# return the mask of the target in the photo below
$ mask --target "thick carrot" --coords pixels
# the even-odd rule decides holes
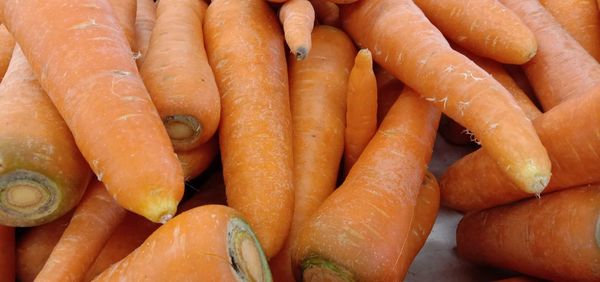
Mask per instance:
[[[157,18],[149,44],[146,58],[140,72],[155,105],[166,127],[174,147],[176,151],[184,151],[196,148],[210,139],[217,130],[220,114],[220,104],[219,93],[212,70],[208,62],[204,48],[202,29],[202,23],[207,6],[206,2],[195,0],[161,0],[157,9]]]
[[[209,6],[204,23],[205,39],[209,60],[214,70],[222,101],[222,113],[219,133],[220,149],[227,195],[228,204],[242,213],[255,231],[268,257],[275,255],[282,247],[290,226],[292,218],[294,193],[292,183],[292,138],[291,117],[288,93],[288,80],[282,31],[273,12],[264,0],[233,1],[215,0]]]
[[[3,123],[0,127],[0,224],[14,226],[34,226],[49,222],[63,215],[75,207],[83,195],[91,176],[89,167],[79,151],[66,124],[35,78],[31,68],[18,45],[14,51],[9,68],[0,85],[0,119]]]
[[[0,25],[0,81],[5,74],[9,65],[15,45],[14,39],[4,25]]]
[[[15,281],[15,231],[13,227],[4,226],[0,225],[0,278],[4,281]]]
[[[256,237],[249,225],[238,212],[231,208],[219,205],[206,205],[185,212],[177,216],[154,232],[142,245],[122,260],[101,273],[94,281],[249,281],[272,281],[266,258]]]
[[[168,220],[173,215],[182,196],[184,183],[182,171],[169,140],[167,133],[138,73],[128,43],[112,13],[109,3],[105,0],[73,0],[23,1],[9,0],[0,2],[0,10],[6,25],[22,48],[29,61],[36,76],[70,129],[79,148],[95,173],[105,184],[110,193],[123,207],[156,222]]]
[[[125,35],[131,49],[135,46],[135,26],[137,6],[137,0],[108,0],[112,8],[114,16],[117,20]]]
[[[327,0],[308,0],[312,5],[314,9],[315,13],[317,19],[320,24],[332,26],[337,27],[341,27],[340,16],[340,11],[338,5]]]
[[[279,18],[284,30],[285,40],[293,54],[295,54],[297,59],[301,60],[305,58],[311,49],[311,33],[313,29],[315,18],[315,12],[311,3],[307,0],[289,0],[282,5],[279,12]]]
[[[600,86],[590,92],[566,101],[534,120],[534,125],[542,142],[547,149],[552,161],[552,178],[545,192],[549,192],[576,186],[600,181],[600,157],[596,149],[600,146],[600,137],[597,133],[597,125],[600,121]],[[505,176],[485,150],[479,150],[466,156],[455,163],[445,172],[440,181],[443,205],[462,211],[477,210],[492,207],[532,196],[518,188]]]
[[[415,3],[441,32],[457,44],[474,53],[481,56],[491,58],[499,62],[510,64],[522,64],[530,60],[536,53],[537,45],[534,35],[518,16],[496,0],[480,0],[476,1],[456,0],[439,1],[435,0],[414,0]]]
[[[539,140],[531,123],[518,107],[508,91],[487,73],[463,55],[451,49],[444,37],[428,20],[412,1],[404,0],[375,0],[373,1],[361,1],[342,7],[342,21],[346,31],[362,46],[372,50],[374,60],[395,76],[440,108],[444,113],[474,133],[488,153],[492,156],[507,175],[524,191],[531,193],[540,193],[550,180],[550,161],[546,151]],[[403,19],[399,24],[397,19]]]
[[[79,281],[84,278],[86,273],[115,229],[120,223],[126,214],[124,209],[116,203],[108,193],[102,183],[93,181],[88,188],[86,194],[75,211],[68,226],[57,243],[42,269],[35,279],[37,281]]]
[[[539,199],[530,200],[466,215],[458,225],[457,236],[457,249],[459,256],[475,263],[510,269],[527,274],[556,281],[600,281],[600,186],[594,185],[556,192]]]
[[[347,87],[356,51],[351,39],[341,30],[328,26],[317,26],[312,34],[313,50],[304,61],[298,62],[291,55],[288,60],[290,84],[290,94],[293,130],[294,188],[294,211],[290,233],[282,250],[269,261],[275,281],[293,281],[289,249],[295,242],[300,228],[309,217],[335,189],[340,162],[343,154]]]
[[[590,55],[585,50],[573,37],[569,35],[544,7],[537,0],[498,0],[519,16],[534,33],[538,44],[538,53],[532,60],[523,66],[525,72],[535,91],[536,95],[544,110],[548,110],[570,97],[586,93],[600,85],[600,64]]]
[[[135,42],[133,50],[137,57],[136,62],[139,70],[142,66],[147,54],[147,51],[150,40],[151,34],[155,24],[156,18],[156,6],[153,0],[137,0],[137,4],[135,26]]]
[[[184,174],[186,180],[190,180],[198,176],[208,168],[218,153],[219,147],[217,138],[215,136],[205,143],[196,148],[189,151],[177,152],[177,155],[183,170]]]
[[[52,251],[70,222],[73,212],[70,212],[65,215],[53,221],[46,224],[33,227],[27,229],[17,238],[16,253],[16,276],[18,281],[27,282],[33,281],[44,265]]]
[[[373,69],[371,52],[367,49],[362,49],[357,54],[348,82],[346,121],[344,153],[344,166],[345,174],[347,174],[377,130],[377,83]]]
[[[440,114],[439,110],[410,90],[406,88],[390,110],[377,132],[352,169],[344,182],[319,208],[305,223],[292,250],[292,264],[297,277],[307,280],[330,277],[332,281],[348,280],[369,281],[396,281],[403,275],[399,259],[407,243],[419,189],[424,177],[426,166],[430,159]]]
[[[563,27],[567,31],[577,40],[584,49],[598,61],[600,61],[600,13],[597,2],[592,0],[540,0],[539,2],[545,7]]]

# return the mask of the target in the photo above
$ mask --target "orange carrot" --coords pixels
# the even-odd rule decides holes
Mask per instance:
[[[480,0],[476,1],[454,0],[439,1],[435,0],[415,0],[414,2],[441,31],[446,36],[457,44],[474,53],[481,56],[491,58],[499,62],[510,64],[522,64],[530,60],[536,53],[537,45],[534,35],[518,16],[496,0]]]
[[[108,0],[112,8],[114,17],[116,18],[126,37],[128,42],[132,49],[135,44],[135,27],[137,4],[137,0]]]
[[[506,6],[516,13],[529,27],[534,32],[538,45],[538,53],[532,60],[523,66],[525,72],[535,91],[536,95],[544,110],[548,110],[573,96],[580,95],[586,93],[600,85],[600,64],[590,55],[585,50],[573,37],[569,35],[543,6],[537,0],[499,0]]]
[[[327,0],[308,0],[312,5],[314,9],[316,18],[320,24],[332,26],[337,27],[341,27],[340,16],[340,11],[338,5]]]
[[[569,32],[580,44],[584,49],[598,61],[600,61],[600,13],[597,2],[592,0],[540,0],[539,2],[549,11],[565,30]]]
[[[83,195],[91,176],[89,167],[79,151],[66,124],[35,78],[31,69],[21,49],[16,46],[9,68],[0,85],[0,120],[3,121],[0,127],[0,224],[14,226],[34,226],[49,222],[63,215],[75,207]]]
[[[367,49],[361,49],[357,55],[348,82],[347,105],[344,153],[344,166],[345,174],[347,174],[377,130],[377,82],[373,70],[371,52]]]
[[[279,18],[284,30],[285,40],[293,54],[295,54],[297,59],[301,60],[305,58],[311,49],[311,32],[312,32],[315,19],[315,12],[311,3],[307,0],[289,0],[283,4],[279,12]]]
[[[147,51],[150,40],[151,34],[155,24],[156,18],[156,7],[154,1],[150,0],[137,0],[137,5],[135,25],[135,43],[133,49],[134,53],[136,53],[137,60],[136,61],[139,70],[142,66],[147,54]]]
[[[294,243],[301,227],[307,219],[334,190],[338,176],[338,171],[343,152],[347,86],[356,50],[350,38],[339,29],[327,26],[317,26],[312,34],[313,50],[304,61],[298,62],[291,55],[288,60],[290,84],[290,92],[293,132],[294,213],[290,233],[282,250],[269,261],[275,281],[293,281],[289,249]]]
[[[600,186],[596,185],[571,189],[550,194],[540,199],[534,199],[466,215],[458,225],[457,236],[457,249],[459,256],[478,264],[484,264],[508,269],[555,281],[600,281],[600,192]]]
[[[15,281],[15,232],[14,228],[0,225],[0,276],[3,281]]]
[[[94,180],[90,185],[86,194],[75,211],[71,220],[46,262],[44,266],[36,278],[36,281],[79,281],[84,278],[86,273],[115,229],[125,216],[125,210],[117,204],[107,192],[103,184]]]
[[[166,127],[174,147],[178,151],[184,151],[196,148],[210,139],[214,134],[218,126],[220,113],[220,103],[219,94],[212,70],[209,65],[204,48],[202,29],[202,23],[207,5],[203,1],[193,0],[161,0],[157,9],[157,18],[149,44],[146,58],[140,72],[154,103]]]
[[[34,73],[70,129],[79,148],[95,173],[105,184],[110,193],[123,207],[156,222],[163,222],[172,217],[183,193],[183,174],[165,129],[139,75],[126,39],[113,15],[109,3],[105,0],[68,0],[26,1],[7,0],[0,2],[0,12],[4,17],[4,22],[22,48],[30,63]]]
[[[254,233],[248,224],[237,211],[226,206],[214,205],[206,205],[185,212],[177,216],[154,232],[142,245],[122,260],[101,273],[94,281],[143,281],[147,280],[164,281],[272,281],[266,258]]]
[[[359,1],[357,0],[327,0],[330,1],[333,3],[338,4],[348,4],[353,3]]]
[[[430,159],[440,114],[439,110],[410,90],[406,88],[390,110],[378,131],[352,169],[344,182],[319,208],[305,223],[292,250],[292,262],[297,277],[310,281],[314,278],[333,278],[328,281],[396,281],[403,275],[399,259],[407,242],[416,203],[418,191],[424,177],[426,166]]]
[[[214,70],[222,101],[222,113],[219,133],[220,149],[228,203],[232,207],[241,212],[255,230],[268,258],[275,255],[282,247],[290,226],[292,218],[294,193],[292,183],[292,141],[291,118],[288,93],[288,80],[282,31],[273,12],[267,3],[261,0],[234,1],[216,0],[211,2],[206,14],[204,29],[206,45],[209,61]]]
[[[53,221],[46,224],[33,227],[27,229],[17,238],[16,253],[16,276],[18,281],[27,282],[33,281],[43,267],[55,246],[70,222],[73,212],[70,212],[65,215]]]
[[[177,152],[177,155],[183,170],[184,174],[186,180],[190,180],[198,176],[208,168],[216,156],[218,151],[218,141],[215,136],[207,142],[192,150],[188,151],[181,152]]]
[[[550,180],[550,160],[531,123],[518,107],[508,91],[487,73],[463,55],[451,49],[448,43],[441,34],[428,20],[412,1],[404,0],[379,0],[377,1],[361,1],[342,7],[342,21],[346,31],[362,46],[372,50],[374,60],[395,76],[440,108],[445,114],[474,133],[486,150],[509,177],[524,191],[531,193],[540,193]],[[403,19],[399,24],[397,19]]]
[[[0,81],[4,75],[9,65],[9,64],[15,44],[14,39],[4,25],[0,25]]]

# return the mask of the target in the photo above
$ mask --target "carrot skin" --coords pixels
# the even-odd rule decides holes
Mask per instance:
[[[331,2],[327,0],[309,0],[313,7],[315,12],[315,16],[318,22],[323,25],[327,25],[340,28],[341,26],[340,16],[340,12],[339,8],[336,4]]]
[[[0,225],[0,277],[6,281],[15,281],[15,230],[13,227],[3,226]]]
[[[139,70],[141,67],[146,57],[152,31],[154,27],[156,19],[156,6],[153,0],[137,0],[137,4],[135,26],[135,42],[133,50],[137,58],[136,63]]]
[[[0,27],[0,81],[5,74],[12,56],[12,53],[14,49],[15,43],[14,39],[10,33],[3,24]]]
[[[131,49],[135,46],[135,26],[137,6],[137,0],[108,0],[112,8],[114,17],[116,18],[127,39],[128,42]]]
[[[177,155],[183,170],[184,174],[186,180],[190,180],[198,176],[208,168],[215,158],[219,150],[219,146],[217,138],[213,137],[207,142],[192,150],[188,151],[181,152],[177,152]]]
[[[295,54],[297,59],[300,60],[304,59],[310,51],[311,47],[311,32],[312,32],[315,20],[315,12],[311,3],[307,0],[289,0],[283,4],[279,12],[279,18],[283,27],[285,39],[292,53]]]

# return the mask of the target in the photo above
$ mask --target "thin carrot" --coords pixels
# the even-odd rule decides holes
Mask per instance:
[[[112,8],[114,15],[123,31],[124,32],[128,42],[131,49],[135,46],[135,26],[137,6],[137,0],[108,0]]]
[[[220,114],[220,103],[219,94],[212,70],[208,63],[204,46],[202,30],[202,23],[206,10],[207,4],[202,1],[194,0],[161,0],[158,5],[156,21],[149,44],[146,58],[140,72],[155,105],[166,127],[174,147],[176,151],[184,151],[196,148],[210,139],[217,130]]]
[[[135,44],[131,46],[133,46],[133,50],[136,55],[136,62],[139,70],[142,66],[147,54],[147,51],[150,40],[151,34],[155,24],[156,18],[156,6],[153,0],[137,0],[137,5],[135,25]]]
[[[575,188],[550,194],[540,199],[534,199],[466,215],[458,225],[457,236],[457,247],[458,255],[474,263],[509,269],[554,281],[600,281],[600,192],[600,186],[594,185]]]
[[[224,177],[227,189],[228,204],[241,212],[255,230],[268,258],[275,255],[281,248],[289,230],[292,218],[294,193],[292,183],[292,138],[291,117],[288,93],[288,80],[282,31],[273,12],[264,0],[233,1],[215,0],[209,5],[204,24],[205,41],[210,64],[214,70],[222,101],[222,110],[219,137]]]
[[[84,278],[86,273],[115,229],[120,223],[126,214],[124,209],[116,203],[108,193],[102,183],[93,181],[88,188],[86,194],[74,212],[70,222],[35,280],[40,281],[79,281]]]
[[[0,25],[0,81],[5,74],[10,62],[15,45],[14,39],[4,25]]]
[[[293,54],[295,54],[297,59],[300,60],[304,59],[310,51],[311,47],[311,32],[312,32],[315,19],[315,12],[311,3],[307,0],[289,0],[282,5],[279,12],[279,18],[284,30],[285,40]]]
[[[522,64],[530,60],[536,53],[537,45],[534,35],[518,16],[496,0],[480,0],[476,1],[454,0],[439,1],[435,0],[414,0],[415,4],[421,9],[433,24],[440,29],[442,33],[457,44],[474,53],[481,56],[491,58],[499,62],[510,64]]]
[[[362,46],[372,50],[374,60],[395,76],[440,108],[444,113],[474,133],[481,142],[486,150],[509,177],[524,191],[531,193],[540,193],[550,180],[550,161],[546,151],[539,140],[531,123],[519,109],[507,90],[487,73],[463,55],[451,49],[444,37],[428,20],[412,1],[404,0],[376,0],[374,1],[361,1],[342,7],[342,21],[346,31]],[[403,19],[399,24],[398,19]]]
[[[22,48],[30,63],[34,73],[70,129],[79,148],[98,178],[104,182],[111,195],[125,208],[156,222],[163,222],[172,217],[183,193],[183,174],[165,129],[138,73],[128,43],[112,13],[109,3],[105,0],[73,0],[23,1],[9,0],[0,2],[0,11],[4,18],[4,22]]]
[[[219,150],[218,146],[218,141],[216,136],[205,143],[196,148],[189,151],[177,152],[177,155],[183,170],[184,174],[186,180],[190,180],[196,177],[206,170],[210,165],[216,156]]]
[[[344,153],[344,166],[345,174],[347,174],[377,130],[377,83],[373,69],[371,53],[368,49],[362,49],[357,54],[348,82],[346,121]]]
[[[343,152],[347,89],[350,72],[357,51],[349,37],[342,31],[336,28],[327,26],[317,26],[312,33],[313,50],[304,61],[298,62],[291,55],[288,60],[290,84],[290,92],[293,132],[294,211],[290,232],[283,249],[269,261],[275,281],[293,281],[289,249],[295,242],[300,228],[309,217],[334,190],[338,176],[338,171]]]
[[[523,66],[525,72],[535,91],[537,97],[545,111],[550,109],[571,97],[586,93],[600,85],[600,64],[590,55],[585,50],[573,37],[569,35],[544,7],[537,0],[499,0],[521,18],[534,33],[538,44],[538,53],[532,60]]]
[[[396,281],[403,275],[399,259],[407,242],[417,200],[417,195],[425,173],[426,165],[430,159],[440,114],[439,110],[410,90],[406,88],[390,110],[377,132],[352,169],[344,182],[319,208],[305,223],[292,250],[292,263],[297,279],[304,278],[306,282],[314,278],[333,278],[329,281],[351,280],[366,281]]]
[[[577,40],[584,49],[598,61],[600,61],[600,13],[597,2],[592,0],[540,0],[539,2],[544,6],[563,27],[567,31]]]
[[[43,267],[55,246],[70,222],[73,212],[69,212],[63,216],[51,222],[26,229],[18,238],[16,248],[16,277],[18,281],[27,282],[33,281]]]
[[[256,237],[249,225],[238,212],[229,207],[217,205],[206,205],[185,212],[175,217],[157,230],[138,248],[122,260],[113,265],[98,276],[93,281],[224,281],[272,281],[266,258]]]
[[[4,226],[0,225],[0,277],[5,281],[15,281],[15,229],[12,227]]]
[[[340,12],[339,8],[336,4],[331,2],[327,0],[308,0],[312,5],[314,9],[315,13],[317,19],[320,24],[332,26],[337,27],[341,27],[340,16]]]
[[[35,78],[31,68],[18,45],[13,53],[9,68],[0,85],[0,144],[0,224],[14,226],[34,226],[49,222],[63,215],[75,207],[83,195],[91,176],[89,167],[79,151],[66,124]]]

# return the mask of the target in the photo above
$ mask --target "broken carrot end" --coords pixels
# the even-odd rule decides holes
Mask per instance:
[[[194,116],[186,115],[175,115],[171,116],[167,116],[162,120],[175,150],[187,150],[191,149],[197,145],[201,136],[202,131],[202,127],[198,120]]]
[[[326,259],[316,256],[305,258],[301,264],[302,276],[302,281],[336,281],[343,282],[356,281],[356,280],[353,274],[344,268]]]
[[[269,267],[267,259],[255,234],[247,222],[239,218],[232,218],[228,224],[227,234],[228,236],[228,251],[233,269],[241,281],[272,281],[271,273]]]

